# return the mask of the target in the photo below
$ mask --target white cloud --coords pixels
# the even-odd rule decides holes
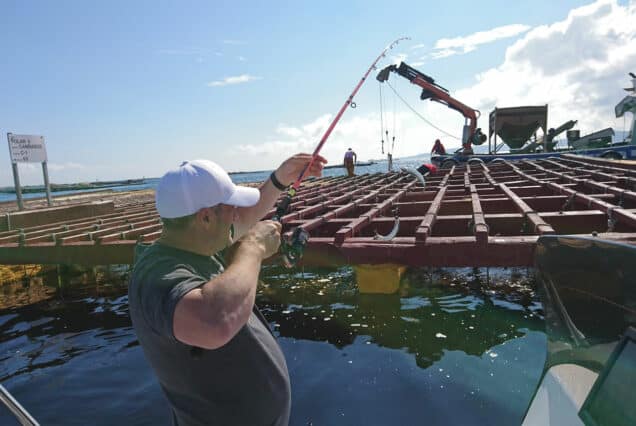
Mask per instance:
[[[92,175],[99,167],[93,166],[89,167],[81,164],[72,162],[62,163],[49,162],[47,166],[51,183],[72,182],[77,182],[85,179],[84,172],[88,172]],[[21,185],[41,185],[44,183],[42,167],[40,163],[19,163],[18,167]],[[13,177],[7,180],[0,174],[0,180],[4,180],[8,185],[13,186]],[[11,174],[9,167],[6,174]],[[78,176],[82,176],[80,179]]]
[[[262,79],[262,77],[258,77],[247,74],[243,74],[243,75],[227,77],[221,80],[209,82],[207,85],[209,87],[218,87],[246,83],[251,81],[258,80]]]
[[[230,45],[244,45],[248,44],[246,42],[241,40],[226,39],[222,41],[223,44]]]
[[[391,63],[398,65],[400,62],[404,62],[408,59],[408,55],[403,53],[399,53],[401,54],[393,55],[391,58]]]
[[[434,129],[409,112],[397,112],[394,120],[393,113],[384,113],[384,124],[389,133],[387,138],[386,134],[381,135],[379,114],[375,113],[358,115],[354,111],[341,120],[334,129],[320,153],[333,164],[341,163],[343,154],[348,147],[352,147],[356,152],[360,160],[384,158],[395,135],[394,153],[395,157],[412,155],[430,152],[434,139],[441,137],[447,147],[460,145],[459,141],[454,140]],[[227,157],[241,157],[241,167],[246,170],[252,170],[275,167],[286,158],[296,152],[313,152],[321,138],[333,119],[333,115],[325,114],[307,123],[296,126],[280,125],[276,128],[277,137],[273,140],[259,141],[234,147]],[[434,103],[420,103],[421,112],[430,119],[443,117],[442,121],[448,123],[448,129],[454,130],[459,136],[463,119],[460,115]],[[381,139],[384,139],[384,153],[383,155]]]
[[[239,56],[238,55],[237,60],[243,62],[247,61],[247,59],[243,56]]]
[[[478,124],[486,133],[488,128],[488,115],[494,107],[549,104],[549,127],[555,127],[570,119],[579,119],[579,128],[583,134],[611,126],[618,130],[623,129],[623,119],[615,120],[613,107],[627,94],[621,89],[629,84],[628,70],[636,73],[636,2],[621,7],[614,1],[605,0],[572,11],[565,19],[526,31],[521,39],[509,45],[503,62],[475,76],[475,83],[469,87],[450,91],[455,98],[483,112]],[[386,153],[394,133],[396,137],[394,156],[400,157],[429,152],[433,142],[438,136],[449,150],[459,146],[460,142],[423,122],[404,107],[395,115],[395,128],[392,111],[384,110],[384,124],[390,133],[381,135],[379,113],[361,114],[356,110],[347,113],[336,127],[321,152],[332,163],[339,163],[345,150],[350,146],[356,151],[361,160],[382,158],[380,138],[385,139],[384,148]],[[240,157],[244,169],[273,168],[292,153],[302,151],[311,153],[334,116],[327,114],[303,124],[280,124],[270,140],[256,141],[233,148],[228,156]],[[407,83],[397,79],[393,84],[415,109],[438,127],[456,137],[461,136],[464,120],[460,114],[434,102],[419,102],[418,95]],[[387,87],[387,96],[393,96]]]
[[[485,71],[477,76],[477,82],[474,86],[457,92],[456,96],[464,102],[487,113],[496,106],[500,107],[526,105],[549,105],[549,127],[555,127],[570,119],[579,120],[578,125],[583,134],[607,127],[623,130],[623,119],[615,120],[614,107],[626,93],[622,89],[628,82],[627,72],[636,68],[636,8],[635,1],[623,7],[613,0],[602,0],[595,3],[572,10],[563,21],[535,28],[507,49],[504,62],[498,66]],[[487,127],[487,120],[481,119],[482,126]]]
[[[159,54],[166,55],[185,55],[183,56],[192,55],[199,55],[203,53],[203,49],[197,48],[182,48],[178,49],[160,49],[157,51]]]
[[[494,28],[486,31],[477,32],[469,35],[452,38],[446,38],[438,40],[435,44],[434,49],[430,56],[434,59],[438,59],[458,54],[464,54],[475,50],[480,45],[491,43],[498,40],[513,37],[528,31],[530,27],[526,25],[518,24],[512,24]]]
[[[51,171],[57,171],[78,170],[83,170],[87,169],[87,167],[81,164],[72,162],[68,162],[66,163],[48,163],[48,169]]]
[[[224,55],[222,53],[208,48],[196,47],[190,47],[186,48],[176,48],[160,49],[156,51],[161,55],[176,56],[190,57],[194,57],[195,62],[199,63],[203,63],[208,56],[213,55],[219,57]]]
[[[300,137],[302,134],[302,130],[294,127],[286,126],[283,124],[281,124],[277,127],[276,132],[285,136],[292,137]]]
[[[458,54],[459,53],[457,50],[451,49],[444,49],[432,52],[431,53],[430,57],[433,59],[440,59]],[[461,52],[464,53],[469,53],[467,52]]]

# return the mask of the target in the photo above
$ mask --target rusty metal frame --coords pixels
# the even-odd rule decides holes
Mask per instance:
[[[344,264],[369,264],[392,263],[415,266],[531,266],[537,237],[547,234],[581,234],[631,243],[636,241],[636,165],[567,155],[562,157],[534,161],[458,164],[426,177],[425,189],[412,175],[405,173],[376,174],[311,180],[301,186],[288,214],[282,218],[284,234],[288,236],[299,225],[311,234],[303,261],[306,265],[329,266]],[[151,199],[141,203],[118,206],[109,214],[0,232],[0,263],[67,263],[84,264],[131,263],[135,245],[139,242],[153,242],[160,236],[162,227]],[[374,239],[375,233],[386,234],[394,227],[396,214],[400,220],[398,234],[389,241]],[[273,208],[265,217],[273,216]]]

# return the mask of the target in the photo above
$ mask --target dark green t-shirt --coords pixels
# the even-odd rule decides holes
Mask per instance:
[[[255,306],[247,323],[229,343],[215,350],[195,349],[176,340],[173,331],[173,317],[175,308],[180,299],[190,291],[205,284],[213,277],[224,271],[220,258],[204,256],[155,243],[144,250],[137,258],[129,284],[129,306],[133,325],[146,357],[156,373],[163,390],[171,404],[175,423],[179,425],[288,425],[291,401],[289,378],[284,356],[267,323]]]

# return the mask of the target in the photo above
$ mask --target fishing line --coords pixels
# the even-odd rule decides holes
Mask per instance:
[[[313,153],[310,161],[303,169],[296,181],[291,185],[283,199],[277,205],[276,211],[272,219],[282,223],[282,217],[286,214],[293,197],[295,196],[302,181],[310,169],[317,157],[320,151],[348,106],[355,108],[355,103],[353,99],[371,72],[376,69],[376,65],[381,59],[386,57],[387,52],[395,47],[401,40],[408,40],[411,38],[403,37],[395,40],[384,49],[371,65],[358,83],[341,108],[325,132]],[[305,245],[309,238],[309,233],[299,226],[294,231],[290,242],[284,241],[281,245],[285,262],[289,265],[295,264],[300,258]]]

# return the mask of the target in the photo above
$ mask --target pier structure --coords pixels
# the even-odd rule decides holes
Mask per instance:
[[[502,266],[532,266],[537,237],[548,234],[587,235],[630,243],[636,243],[636,163],[595,159],[570,155],[557,158],[511,162],[502,159],[486,164],[478,160],[444,169],[426,177],[425,186],[412,174],[401,172],[315,179],[303,183],[288,212],[282,219],[284,236],[289,237],[296,227],[301,226],[311,234],[302,261],[306,266],[379,265],[461,267]],[[160,236],[162,227],[152,199],[118,205],[116,200],[6,213],[0,218],[0,264],[132,264],[136,243],[152,243]]]

